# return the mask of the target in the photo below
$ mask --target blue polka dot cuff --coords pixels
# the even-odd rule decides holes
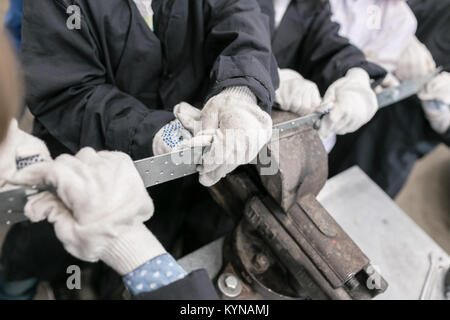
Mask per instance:
[[[137,295],[145,292],[149,292],[157,290],[160,288],[182,279],[187,276],[186,272],[175,260],[170,254],[164,254],[149,261],[140,267],[123,277],[123,280],[126,286],[132,295]]]

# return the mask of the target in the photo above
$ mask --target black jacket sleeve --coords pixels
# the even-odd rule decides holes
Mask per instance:
[[[143,293],[132,298],[135,300],[217,300],[218,298],[217,294],[205,270],[198,270],[200,271],[195,271],[183,279],[161,288],[155,291]]]
[[[345,38],[339,36],[339,25],[331,20],[332,14],[329,3],[320,4],[318,3],[314,9],[310,10],[313,17],[302,43],[298,51],[298,60],[299,70],[303,76],[309,79],[317,84],[322,94],[324,94],[328,87],[334,82],[345,75],[349,69],[357,67],[361,68],[367,71],[371,79],[375,80],[374,85],[381,83],[386,75],[386,71],[381,67],[367,61],[362,51],[353,45]],[[305,19],[311,18],[305,16]]]
[[[257,97],[260,106],[269,113],[274,101],[274,91],[279,84],[277,64],[271,50],[271,42],[269,21],[267,16],[262,13],[258,3],[254,0],[206,0],[207,9],[206,13],[207,19],[205,49],[206,54],[215,58],[212,75],[212,80],[209,97],[213,96],[229,86],[248,86]]]
[[[97,42],[98,41],[88,19],[81,19],[81,30],[70,30],[66,27],[67,15],[67,1],[57,0],[24,0],[22,57],[26,81],[26,101],[32,113],[53,137],[73,153],[86,146],[92,147],[98,150],[104,149],[121,151],[127,153],[136,159],[152,155],[152,139],[160,128],[174,118],[171,112],[159,110],[152,110],[135,98],[125,93],[106,79],[106,73]],[[145,127],[146,135],[135,135]]]

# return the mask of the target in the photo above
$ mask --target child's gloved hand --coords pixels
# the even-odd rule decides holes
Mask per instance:
[[[280,86],[276,93],[276,101],[282,110],[287,111],[303,116],[316,112],[321,103],[321,98],[319,90],[316,84],[313,82],[303,78],[298,72],[288,69],[279,69],[280,82]]]
[[[58,198],[47,192],[31,199],[26,206],[25,213],[33,222],[45,219],[54,224],[56,235],[69,253],[82,260],[92,262],[102,260],[122,275],[126,274],[155,257],[167,252],[142,223],[151,218],[154,210],[153,203],[131,159],[125,154],[117,152],[96,152],[90,148],[84,148],[75,157],[64,154],[51,163],[42,163],[28,167],[16,173],[13,179],[15,183],[47,184],[55,186]]]
[[[356,131],[370,120],[374,116],[378,109],[378,104],[376,94],[371,88],[369,76],[365,70],[358,68],[353,68],[347,72],[346,76],[338,80],[330,86],[325,94],[321,108],[325,110],[330,109],[330,113],[323,118],[319,132],[322,139],[327,139],[334,134],[342,135]]]
[[[272,137],[272,120],[268,113],[264,112],[257,104],[256,98],[248,88],[244,87],[227,88],[221,93],[211,98],[206,104],[202,111],[201,119],[202,123],[202,130],[191,140],[191,144],[202,143],[209,140],[212,146],[203,154],[202,163],[199,167],[200,183],[206,186],[212,186],[240,165],[246,164],[255,159],[259,152]]]
[[[416,37],[414,37],[398,61],[397,68],[395,73],[398,79],[404,81],[413,80],[430,74],[436,70],[436,64],[430,52],[425,45],[420,42]]]
[[[51,161],[51,156],[44,142],[37,138],[24,132],[18,128],[17,122],[15,119],[11,121],[6,138],[0,145],[0,187],[4,186],[13,175],[20,169],[26,166],[44,161]]]
[[[450,106],[450,73],[446,72],[442,72],[429,82],[425,87],[419,94],[419,98],[424,101],[437,100],[442,102]]]
[[[206,137],[202,140],[198,139],[195,140],[195,145],[190,143],[192,137],[198,133],[202,129],[201,120],[201,111],[198,109],[185,102],[182,102],[174,107],[174,114],[177,120],[174,120],[160,129],[153,139],[153,152],[156,156],[176,151],[188,147],[196,147],[200,146],[203,147],[211,144],[211,137]]]

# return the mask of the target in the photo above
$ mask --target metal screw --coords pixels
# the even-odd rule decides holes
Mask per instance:
[[[270,263],[268,257],[263,254],[257,254],[254,258],[253,262],[258,270],[258,272],[262,273],[266,271],[270,267]]]
[[[352,277],[352,278],[348,280],[345,284],[348,289],[352,291],[353,290],[357,288],[360,284],[356,278]]]
[[[230,273],[225,273],[220,276],[217,283],[220,291],[225,297],[232,298],[238,297],[241,293],[243,289],[242,285],[239,279],[234,275]]]
[[[232,289],[236,289],[238,285],[238,280],[235,276],[231,275],[230,275],[225,278],[225,284],[228,288]]]

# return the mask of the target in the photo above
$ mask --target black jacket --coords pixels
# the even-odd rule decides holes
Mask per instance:
[[[217,294],[205,270],[200,270],[191,273],[185,278],[155,291],[140,294],[132,298],[136,300],[217,300],[218,298]]]
[[[35,134],[44,139],[54,155],[64,152],[74,153],[86,145],[96,149],[124,151],[136,159],[152,156],[152,139],[159,129],[173,119],[172,108],[181,101],[201,105],[210,97],[231,86],[248,86],[258,98],[260,107],[269,112],[274,100],[274,88],[279,84],[275,60],[271,52],[268,19],[261,12],[256,0],[153,0],[155,32],[150,30],[132,0],[24,0],[22,56],[26,79],[26,102],[36,118]],[[70,15],[66,13],[68,5],[77,5],[81,10],[81,30],[69,30],[65,24]]]
[[[323,95],[332,83],[345,75],[349,69],[356,67],[364,68],[377,85],[385,78],[386,71],[378,65],[368,62],[363,53],[356,47],[350,44],[347,39],[339,36],[339,25],[331,20],[332,12],[328,1],[318,0],[292,0],[280,25],[276,31],[274,27],[274,13],[273,0],[258,0],[263,12],[269,16],[272,35],[272,48],[280,68],[287,68],[296,70],[306,78],[316,83]]]

